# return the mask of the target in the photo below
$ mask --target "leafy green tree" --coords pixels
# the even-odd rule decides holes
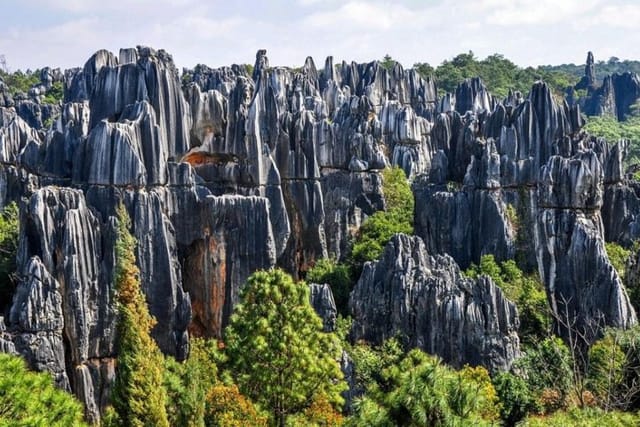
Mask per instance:
[[[395,65],[396,61],[388,54],[386,54],[380,64],[382,67],[388,70],[392,70]]]
[[[8,73],[0,72],[0,76],[8,87],[11,95],[14,96],[19,93],[27,93],[31,87],[39,83],[40,83],[39,70],[32,72],[27,71],[26,73],[19,70],[12,73]]]
[[[501,372],[494,377],[493,382],[496,391],[500,402],[500,414],[501,418],[507,427],[514,426],[531,412],[536,410],[535,400],[526,381],[522,378],[510,372]]]
[[[360,342],[351,347],[348,352],[353,361],[355,382],[355,389],[363,391],[376,384],[381,384],[383,381],[381,374],[384,370],[400,362],[404,354],[401,344],[394,337],[384,341],[381,346],[372,347],[365,343]]]
[[[333,259],[328,259],[324,258],[317,261],[313,267],[306,273],[306,281],[309,283],[329,284],[332,291],[338,312],[343,315],[347,315],[348,311],[348,305],[349,295],[352,289],[354,282],[351,276],[351,272],[348,265],[338,263]]]
[[[355,414],[347,425],[359,426],[370,425],[395,426],[413,426],[490,425],[498,409],[495,391],[489,379],[488,373],[482,368],[470,368],[457,372],[443,365],[437,357],[428,355],[419,350],[413,350],[399,363],[382,370],[382,384],[376,384],[369,388],[366,395],[357,402]]]
[[[19,357],[0,352],[0,426],[42,427],[57,426],[61,427],[72,426],[84,426],[82,405],[71,395],[55,387],[51,375],[45,372],[39,373],[29,371],[23,359]]]
[[[64,93],[63,85],[62,82],[56,82],[52,84],[51,88],[47,91],[43,100],[43,104],[56,104],[62,101]]]
[[[572,355],[569,349],[560,338],[551,337],[542,341],[537,347],[529,349],[524,356],[515,362],[516,369],[522,372],[529,388],[536,397],[539,404],[547,410],[554,410],[565,404],[568,395],[575,383]]]
[[[139,276],[140,272],[135,262],[135,251],[136,241],[129,231],[131,223],[127,212],[122,204],[117,209],[118,221],[116,252],[115,286],[118,311],[118,352],[116,378],[113,393],[113,404],[122,425],[139,427],[169,426],[165,407],[166,391],[163,385],[164,363],[162,354],[149,334],[156,321],[149,313],[145,298],[140,288]]]
[[[631,251],[613,242],[608,242],[604,244],[608,256],[613,266],[616,270],[623,281],[626,271],[626,266],[628,261],[631,254]]]
[[[269,409],[276,425],[284,427],[287,415],[303,412],[319,394],[324,395],[333,406],[339,407],[343,401],[340,394],[345,388],[338,360],[341,354],[340,344],[334,335],[323,333],[322,322],[310,304],[308,286],[303,282],[295,283],[290,276],[280,269],[268,271],[259,271],[250,276],[242,291],[241,302],[237,307],[225,332],[230,365],[242,393]]]
[[[358,232],[352,250],[349,261],[353,267],[355,277],[359,276],[364,262],[374,260],[379,258],[385,246],[394,234],[398,233],[413,234],[414,197],[409,184],[401,168],[395,167],[383,170],[383,192],[385,199],[385,210],[376,212],[365,220]]]
[[[0,314],[9,307],[13,295],[15,290],[16,256],[18,244],[19,230],[19,214],[17,206],[14,202],[5,207],[0,215],[0,302]]]
[[[218,357],[218,352],[215,341],[198,338],[191,338],[190,343],[190,353],[186,361],[180,362],[169,356],[165,358],[164,385],[167,391],[166,410],[170,424],[176,426],[200,427],[205,425],[205,410],[207,393],[217,384],[217,370],[216,361]]]
[[[614,334],[609,333],[603,338],[595,342],[589,350],[589,366],[587,380],[587,386],[599,400],[602,406],[606,409],[612,409],[616,400],[616,391],[619,390],[621,385],[624,380],[624,371],[626,360],[625,354],[618,343]]]
[[[435,70],[429,63],[423,62],[425,63],[415,63],[412,67],[425,79],[433,76]]]
[[[209,391],[206,397],[206,406],[205,423],[206,427],[242,427],[249,426],[256,427],[267,426],[268,422],[268,417],[263,414],[251,401],[241,394],[236,385],[227,385],[220,383],[212,387]]]

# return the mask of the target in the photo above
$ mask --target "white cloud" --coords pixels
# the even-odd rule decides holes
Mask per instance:
[[[614,55],[623,58],[640,58],[640,32],[636,29],[640,18],[640,5],[631,0],[500,0],[309,0],[257,2],[249,0],[222,1],[184,0],[15,0],[13,7],[7,7],[0,48],[14,68],[39,67],[44,65],[81,66],[94,51],[104,47],[116,52],[119,48],[144,44],[170,51],[179,67],[204,63],[213,66],[253,62],[256,49],[266,48],[272,65],[301,65],[308,54],[312,56],[320,67],[327,55],[333,55],[336,61],[342,60],[363,62],[381,58],[387,53],[407,66],[417,62],[428,62],[434,65],[459,53],[472,49],[478,58],[499,52],[520,65],[570,62],[583,63],[587,50],[593,50],[598,59]]]
[[[491,0],[485,0],[484,5],[492,10],[486,19],[489,24],[508,26],[533,25],[540,25],[544,26],[561,23],[570,23],[571,20],[591,12],[603,2],[601,0],[515,0],[501,4]]]

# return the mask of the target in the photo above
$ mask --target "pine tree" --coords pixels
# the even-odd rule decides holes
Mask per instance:
[[[24,361],[21,357],[0,353],[0,426],[33,426],[37,427],[60,426],[84,426],[82,405],[71,395],[55,387],[50,373],[46,372],[37,373],[29,371]]]
[[[145,299],[140,287],[139,270],[135,262],[135,252],[136,241],[129,231],[130,219],[124,207],[121,204],[118,208],[118,239],[116,245],[116,299],[119,317],[118,324],[118,339],[119,349],[116,380],[114,388],[113,403],[122,424],[128,426],[169,427],[165,406],[166,391],[163,386],[163,356],[150,335],[150,331],[155,324],[155,320],[149,313]]]
[[[336,336],[322,332],[322,322],[310,305],[308,286],[303,282],[295,283],[290,276],[281,270],[255,272],[248,280],[241,295],[242,303],[236,308],[226,332],[227,346],[231,364],[242,392],[271,411],[275,425],[284,426],[288,415],[302,412],[317,398],[321,395],[337,408],[343,402],[340,393],[344,388],[341,371],[337,362],[341,349]]]

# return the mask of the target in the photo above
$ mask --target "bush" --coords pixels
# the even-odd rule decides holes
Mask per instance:
[[[569,411],[561,411],[557,412],[551,416],[543,417],[531,417],[526,419],[522,426],[526,427],[628,427],[637,426],[640,422],[640,418],[630,413],[616,411],[608,412],[595,408],[575,408]]]
[[[551,313],[543,285],[538,278],[532,275],[527,276],[519,269],[515,261],[511,260],[498,264],[493,255],[483,255],[478,266],[473,265],[464,273],[470,277],[477,277],[484,274],[490,277],[502,290],[507,298],[516,304],[520,317],[520,323],[519,336],[522,343],[526,346],[534,346],[547,337],[551,327]]]
[[[610,261],[613,266],[616,270],[621,279],[624,280],[626,269],[627,263],[631,254],[631,251],[613,242],[605,242],[605,248]]]
[[[0,315],[10,306],[15,289],[16,271],[16,256],[18,244],[19,232],[19,213],[17,205],[14,202],[5,207],[0,215],[0,311]]]
[[[356,403],[356,412],[347,424],[355,426],[374,425],[392,426],[397,425],[427,425],[432,426],[465,425],[490,425],[498,411],[495,391],[484,368],[468,368],[457,372],[441,364],[440,358],[426,354],[419,350],[413,350],[398,364],[393,364],[381,372],[382,382],[369,387],[367,395]]]
[[[268,425],[268,417],[261,413],[250,400],[240,393],[237,386],[231,385],[218,384],[210,389],[206,398],[206,404],[205,425],[208,427],[237,427],[252,426],[259,427]]]
[[[395,167],[383,170],[383,192],[385,199],[385,211],[378,211],[365,220],[358,232],[349,259],[356,277],[360,274],[364,262],[376,260],[380,257],[385,246],[394,234],[398,233],[413,234],[414,198],[410,186],[402,169]]]
[[[524,379],[509,372],[501,372],[494,377],[493,383],[500,402],[500,416],[506,426],[514,426],[536,408],[534,396],[532,395],[528,385]]]
[[[56,82],[52,84],[51,88],[47,91],[43,100],[43,104],[58,104],[63,100],[64,92],[63,86],[62,82]]]
[[[169,356],[165,357],[164,386],[167,391],[167,397],[165,405],[170,425],[196,427],[204,426],[205,407],[207,394],[216,383],[217,368],[216,363],[218,350],[216,342],[212,340],[206,341],[199,338],[192,338],[190,342],[190,353],[187,361],[179,362]]]
[[[557,409],[557,405],[563,406],[574,383],[573,362],[570,351],[560,338],[552,337],[544,340],[535,348],[530,348],[523,357],[515,361],[516,369],[522,372],[531,392],[535,395],[539,403],[546,412]]]
[[[598,399],[601,405],[606,409],[610,409],[617,400],[616,395],[624,379],[624,371],[626,359],[625,354],[617,342],[615,335],[609,333],[602,339],[595,342],[589,350],[589,366],[587,378],[587,386]]]
[[[338,312],[344,316],[348,315],[348,304],[349,296],[353,286],[353,281],[351,277],[351,272],[349,268],[346,264],[339,264],[333,259],[323,259],[317,261],[313,267],[306,273],[306,280],[308,283],[329,284],[332,291]]]
[[[387,340],[381,345],[376,347],[372,347],[362,342],[355,345],[349,350],[349,354],[353,362],[355,383],[355,389],[363,391],[376,384],[380,384],[384,381],[381,376],[382,371],[398,363],[401,359],[403,355],[403,349],[397,339],[393,338]]]
[[[0,426],[33,426],[40,427],[57,426],[61,427],[72,426],[84,426],[82,405],[71,395],[55,387],[51,375],[47,373],[30,372],[22,358],[0,352]]]

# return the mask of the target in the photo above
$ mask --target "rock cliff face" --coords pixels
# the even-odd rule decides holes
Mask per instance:
[[[621,74],[617,73],[605,76],[600,86],[596,84],[594,59],[593,54],[589,51],[585,68],[585,75],[578,84],[574,87],[576,90],[587,89],[587,96],[580,100],[586,114],[590,116],[599,116],[610,115],[621,121],[625,120],[631,111],[631,106],[640,101],[640,77],[637,73],[626,72]]]
[[[456,125],[443,126],[433,137],[442,138],[437,145],[444,148],[437,156],[429,175],[414,181],[416,234],[422,237],[430,253],[448,253],[464,268],[485,254],[493,254],[497,260],[518,259],[525,268],[538,270],[547,290],[551,306],[558,319],[558,329],[565,337],[568,332],[560,323],[574,323],[581,333],[589,329],[589,339],[595,338],[605,326],[627,327],[637,321],[616,270],[612,267],[604,250],[604,238],[628,244],[637,236],[637,196],[623,174],[622,166],[626,151],[625,141],[611,147],[603,141],[590,137],[579,130],[583,123],[578,108],[555,102],[546,84],[536,83],[526,99],[514,106],[497,105],[489,114],[468,112],[460,118],[452,113],[440,119]],[[460,159],[468,159],[464,177],[460,178],[461,167],[450,167]],[[454,142],[457,135],[466,134],[466,143]],[[603,198],[610,202],[603,206]]]
[[[464,277],[454,260],[448,255],[429,256],[423,241],[418,237],[398,234],[391,239],[379,261],[365,264],[363,272],[351,295],[350,307],[355,319],[352,332],[356,340],[363,339],[379,345],[386,339],[398,336],[410,347],[419,347],[430,353],[439,355],[452,364],[459,367],[466,363],[485,366],[494,371],[508,369],[513,361],[519,354],[519,343],[517,332],[519,322],[515,305],[506,299],[499,288],[487,277],[481,277],[475,280]]]
[[[169,53],[140,47],[113,53],[98,50],[82,68],[64,71],[45,69],[36,88],[14,99],[0,80],[0,206],[18,200],[22,219],[18,260],[19,283],[8,312],[0,322],[0,350],[23,354],[35,368],[52,371],[59,385],[76,393],[86,405],[89,420],[96,421],[107,402],[114,373],[114,310],[110,299],[113,286],[115,207],[122,202],[131,215],[143,288],[151,312],[159,321],[152,333],[163,352],[182,358],[187,356],[190,335],[220,337],[247,277],[256,270],[279,265],[298,278],[321,257],[344,258],[363,220],[385,206],[380,170],[390,165],[399,165],[412,180],[416,200],[415,229],[419,237],[395,236],[379,262],[367,265],[351,298],[355,337],[377,342],[400,332],[408,344],[437,353],[453,364],[482,364],[496,370],[508,367],[518,352],[516,311],[491,281],[463,279],[459,271],[489,252],[499,260],[516,258],[543,277],[554,309],[564,300],[583,324],[632,325],[636,320],[620,281],[603,250],[604,238],[627,244],[640,236],[638,188],[621,173],[626,145],[611,146],[582,134],[580,108],[556,102],[545,84],[536,83],[527,97],[514,93],[502,101],[491,96],[479,79],[464,80],[455,92],[438,99],[435,82],[397,64],[389,71],[376,62],[335,64],[330,56],[320,69],[309,57],[302,68],[270,67],[265,51],[258,51],[251,76],[243,65],[214,69],[201,65],[179,75]],[[312,300],[328,331],[334,327],[335,307],[328,286],[312,285]],[[45,107],[41,97],[56,82],[64,83],[64,103]]]

